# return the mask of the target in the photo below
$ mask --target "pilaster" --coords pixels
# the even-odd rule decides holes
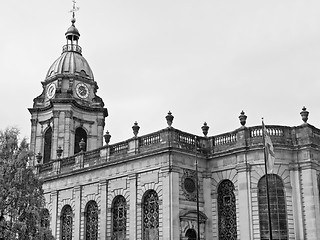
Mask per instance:
[[[80,234],[81,228],[80,230],[81,216],[81,202],[82,188],[81,186],[78,186],[74,187],[74,193],[75,205],[74,222],[74,239],[80,239]]]
[[[129,239],[137,239],[137,223],[136,219],[137,219],[136,213],[137,205],[137,176],[136,174],[132,174],[130,175],[129,176],[129,180],[130,196],[129,205],[130,203],[129,216],[129,227],[128,225],[129,233]]]
[[[318,194],[317,184],[316,167],[312,161],[308,161],[300,164],[301,168],[301,184],[303,204],[302,207],[304,211],[304,219],[305,235],[305,239],[312,240],[316,240],[320,234],[320,229],[317,224],[319,223],[317,219],[319,214],[316,210],[316,201],[317,199],[316,194]]]
[[[303,216],[302,207],[302,196],[300,180],[300,170],[301,170],[298,164],[292,164],[289,169],[290,171],[290,176],[292,188],[292,194],[294,197],[292,198],[293,210],[294,227],[295,231],[295,239],[299,240],[304,238]]]
[[[167,166],[161,169],[162,176],[163,190],[163,216],[162,214],[163,220],[163,240],[174,240],[180,238],[180,230],[179,207],[179,173],[178,169],[172,168]]]
[[[52,233],[55,238],[57,238],[57,231],[56,233],[57,228],[58,208],[58,191],[52,191],[51,194],[52,208],[51,226]]]
[[[211,196],[212,190],[211,183],[212,185],[211,178],[211,173],[209,172],[203,174],[203,188],[205,189],[204,194],[204,213],[208,216],[208,220],[206,221],[205,234],[205,239],[211,239],[213,238],[213,234],[212,229],[213,229],[212,218],[209,216],[212,216],[212,200]]]
[[[107,224],[107,220],[106,222],[107,216],[107,192],[108,182],[107,180],[103,180],[99,182],[100,186],[101,201],[100,220],[100,239],[102,240],[106,240],[107,234],[106,235]]]
[[[56,110],[54,110],[53,113],[53,123],[52,142],[51,155],[51,159],[56,159],[57,157],[56,151],[58,148],[58,142],[59,124],[59,118],[60,112]]]
[[[240,235],[240,239],[249,239],[247,240],[253,239],[252,230],[252,221],[251,208],[252,210],[251,202],[250,187],[249,183],[250,175],[249,177],[250,171],[250,165],[246,163],[241,163],[243,164],[238,164],[236,168],[238,177],[238,196],[239,214],[238,219],[239,219],[238,223]]]

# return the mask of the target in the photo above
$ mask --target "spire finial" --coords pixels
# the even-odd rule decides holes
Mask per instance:
[[[72,12],[72,21],[71,19],[72,24],[74,24],[76,20],[75,19],[75,12],[79,10],[80,8],[76,6],[76,0],[72,0],[73,4],[72,10],[69,11]]]

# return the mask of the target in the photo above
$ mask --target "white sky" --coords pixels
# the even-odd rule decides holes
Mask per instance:
[[[105,130],[109,130],[112,136],[111,144],[133,137],[131,126],[136,120],[141,128],[139,135],[147,134],[166,127],[165,116],[170,109],[175,117],[173,127],[195,134],[202,135],[200,128],[205,120],[210,127],[209,136],[236,130],[240,125],[238,117],[242,109],[248,117],[247,126],[260,125],[263,116],[266,124],[296,126],[302,123],[300,115],[301,108],[305,105],[310,112],[309,123],[319,127],[320,117],[319,105],[320,75],[320,1],[306,0],[192,0],[77,0],[80,10],[76,15],[77,20],[76,25],[81,35],[79,43],[83,50],[83,55],[89,63],[99,86],[98,95],[102,97],[109,112],[106,122]],[[50,66],[61,54],[62,46],[66,43],[64,34],[70,25],[72,0],[20,0],[2,2],[0,10],[0,81],[1,85],[0,104],[0,130],[10,126],[20,127],[23,136],[30,136],[30,115],[27,108],[32,107],[33,99],[42,92],[41,84]]]

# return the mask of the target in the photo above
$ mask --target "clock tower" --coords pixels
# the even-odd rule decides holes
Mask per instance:
[[[71,25],[65,34],[67,42],[63,47],[61,55],[50,67],[42,84],[43,90],[41,94],[33,100],[33,107],[28,109],[31,114],[31,134],[30,147],[33,152],[42,156],[41,162],[45,163],[57,158],[57,150],[62,148],[62,157],[72,156],[80,151],[79,141],[85,141],[84,150],[90,150],[98,148],[103,145],[103,132],[105,123],[105,119],[108,115],[107,109],[104,106],[103,100],[96,94],[98,87],[97,83],[94,79],[93,73],[87,61],[82,55],[82,49],[78,44],[80,34],[75,25],[76,20],[75,15],[76,8],[74,4],[72,14]]]

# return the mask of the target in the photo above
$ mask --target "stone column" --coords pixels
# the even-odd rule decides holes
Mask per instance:
[[[129,176],[129,183],[130,195],[130,199],[129,206],[130,204],[129,213],[129,226],[126,228],[129,229],[129,239],[137,239],[137,223],[136,219],[137,219],[136,213],[137,205],[137,176],[136,174],[132,174],[130,175]]]
[[[249,183],[248,179],[250,179],[248,174],[250,173],[250,168],[249,164],[245,163],[242,163],[237,165],[236,169],[238,174],[238,198],[239,214],[238,218],[239,220],[238,224],[240,232],[240,239],[246,239],[248,240],[253,239],[252,232],[252,219],[251,208],[252,210],[251,203],[251,197],[250,192]]]
[[[59,217],[58,208],[58,191],[55,191],[51,192],[52,210],[51,223],[51,227],[52,233],[55,238],[57,238],[57,218]]]
[[[81,204],[82,188],[81,186],[78,186],[74,187],[75,208],[74,219],[74,239],[80,239],[81,234],[80,230],[81,231],[80,225],[81,221]]]
[[[107,223],[107,191],[108,181],[106,180],[102,180],[99,182],[100,186],[101,201],[100,220],[100,238],[98,239],[105,240],[106,240],[107,234],[106,235]]]
[[[310,161],[300,165],[301,167],[301,185],[303,201],[302,204],[302,208],[304,212],[304,217],[305,237],[303,238],[310,240],[317,240],[320,235],[320,229],[318,223],[319,212],[317,211],[316,206],[317,205],[316,200],[320,199],[315,195],[319,193],[318,192],[317,186],[316,165]],[[308,154],[310,153],[305,153]]]

